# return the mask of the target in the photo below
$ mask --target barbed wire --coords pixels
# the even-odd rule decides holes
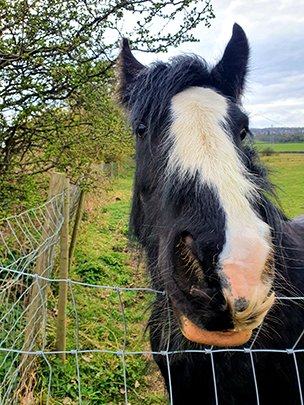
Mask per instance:
[[[246,348],[224,348],[212,347],[201,350],[169,350],[169,342],[166,350],[159,352],[148,350],[128,350],[128,324],[126,312],[121,294],[125,292],[144,292],[148,294],[164,294],[163,291],[140,287],[136,288],[130,287],[108,286],[82,282],[70,279],[55,279],[52,273],[59,240],[59,235],[63,220],[62,211],[64,201],[63,193],[53,198],[42,206],[8,218],[0,220],[0,239],[4,243],[0,248],[0,321],[1,329],[0,352],[0,405],[28,404],[25,399],[22,403],[21,398],[31,394],[36,383],[34,375],[29,385],[27,376],[38,358],[44,361],[47,369],[45,376],[48,380],[46,398],[46,403],[50,405],[52,390],[52,382],[54,375],[54,355],[64,353],[75,358],[76,370],[76,380],[79,405],[83,402],[83,392],[81,369],[80,365],[84,355],[105,354],[116,356],[121,359],[123,383],[123,390],[119,393],[124,397],[125,404],[129,404],[129,391],[126,358],[130,356],[163,355],[166,361],[169,381],[169,403],[173,405],[171,377],[171,357],[183,353],[201,353],[210,357],[213,382],[215,403],[219,404],[216,370],[216,354],[225,352],[240,353],[250,357],[250,361],[256,394],[256,403],[260,404],[254,357],[255,353],[279,353],[293,357],[298,384],[300,403],[304,403],[296,354],[304,352],[304,349],[296,347],[304,334],[304,329],[291,347],[284,349],[270,349],[256,348],[255,344],[263,326],[257,329],[254,337]],[[117,305],[122,318],[123,331],[118,350],[112,350],[93,348],[83,348],[79,342],[80,330],[79,313],[75,292],[76,287],[105,290],[116,293]],[[48,320],[50,316],[47,305],[47,286],[55,286],[64,281],[69,291],[75,325],[75,333],[74,348],[65,351],[49,350],[47,343]],[[276,300],[288,300],[293,301],[304,300],[304,297],[277,297]],[[43,263],[43,270],[39,275],[35,271],[40,259]],[[27,332],[27,326],[35,319],[32,331]],[[77,202],[77,193],[76,189],[72,206]],[[37,293],[33,301],[33,289],[36,285]],[[36,302],[34,310],[32,302]],[[40,310],[40,316],[36,316]]]

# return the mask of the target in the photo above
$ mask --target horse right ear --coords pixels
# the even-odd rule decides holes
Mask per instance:
[[[134,80],[141,70],[146,69],[146,67],[139,62],[133,55],[130,49],[129,43],[127,39],[123,37],[122,43],[122,47],[121,52],[119,57],[120,61],[120,82],[121,80],[119,91],[123,102],[125,101],[126,91],[128,87]]]
[[[244,85],[249,55],[249,47],[246,35],[243,30],[238,24],[234,24],[232,37],[227,45],[222,58],[218,64],[212,69],[212,75],[215,81],[215,86],[221,90],[226,96],[231,97],[238,101],[242,93]]]

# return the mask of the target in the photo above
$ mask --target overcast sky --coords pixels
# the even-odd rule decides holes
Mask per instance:
[[[299,126],[304,127],[304,0],[211,0],[216,18],[211,21],[211,29],[203,26],[196,30],[195,35],[200,38],[200,43],[184,44],[177,49],[172,49],[169,55],[174,55],[181,51],[186,52],[193,52],[199,54],[209,62],[214,63],[220,58],[227,42],[230,38],[234,22],[240,24],[246,33],[251,47],[250,71],[248,76],[247,87],[243,100],[244,106],[250,116],[251,127],[290,126],[295,127]],[[167,55],[151,55],[136,53],[136,57],[144,64],[151,60],[158,59],[167,60]]]

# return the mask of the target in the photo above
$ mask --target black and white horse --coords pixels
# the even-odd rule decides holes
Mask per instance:
[[[273,189],[267,178],[267,174],[250,142],[248,118],[241,105],[241,100],[247,68],[249,49],[247,38],[241,27],[235,23],[232,36],[220,61],[213,67],[209,67],[203,59],[193,55],[175,57],[168,63],[157,62],[147,67],[138,62],[131,53],[127,40],[123,40],[121,55],[121,79],[120,96],[129,113],[137,139],[136,152],[136,168],[131,218],[131,230],[145,250],[154,289],[165,291],[156,297],[149,324],[151,345],[155,359],[163,375],[174,405],[219,404],[243,405],[260,404],[290,405],[303,403],[301,385],[304,380],[304,350],[304,311],[300,300],[294,298],[304,296],[304,216],[289,221],[270,200]]]

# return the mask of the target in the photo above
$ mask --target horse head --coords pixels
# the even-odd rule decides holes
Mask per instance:
[[[253,329],[260,325],[275,300],[272,290],[274,275],[272,233],[271,225],[265,216],[263,190],[269,186],[255,163],[258,158],[246,143],[249,132],[249,119],[241,105],[241,100],[246,76],[249,52],[248,41],[242,28],[235,23],[232,35],[221,60],[212,68],[202,59],[193,55],[185,55],[173,58],[167,63],[157,62],[147,67],[138,62],[132,54],[128,42],[124,39],[120,58],[121,64],[120,96],[129,113],[136,139],[136,167],[131,218],[131,227],[136,237],[145,250],[154,287],[166,292],[175,323],[188,340],[200,343],[221,346],[235,346],[245,343],[250,337]]]

